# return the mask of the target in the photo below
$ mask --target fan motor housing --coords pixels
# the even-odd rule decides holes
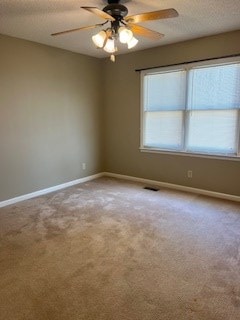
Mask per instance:
[[[114,17],[115,19],[120,20],[125,17],[128,13],[128,9],[123,5],[116,3],[111,3],[113,4],[109,4],[103,8],[103,11]]]

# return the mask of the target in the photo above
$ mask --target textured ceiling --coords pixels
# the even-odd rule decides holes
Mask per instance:
[[[81,27],[103,22],[103,20],[95,15],[80,8],[82,6],[94,6],[102,9],[107,3],[103,0],[0,0],[0,33],[45,44],[56,47],[96,57],[103,57],[108,55],[102,50],[96,49],[91,40],[91,36],[96,33],[98,29],[87,30],[64,35],[56,37],[51,37],[51,33],[79,27]],[[179,12],[179,17],[175,18],[156,21],[144,22],[139,25],[141,25],[165,34],[164,38],[160,40],[151,40],[137,36],[139,43],[133,50],[137,51],[143,49],[209,35],[240,29],[240,0],[133,0],[129,1],[124,1],[129,11],[129,15],[145,12],[169,8],[174,8]],[[122,44],[119,48],[119,53],[125,53],[129,51]]]

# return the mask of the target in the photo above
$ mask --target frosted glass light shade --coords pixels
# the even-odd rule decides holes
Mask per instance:
[[[93,43],[97,46],[95,47],[102,48],[103,48],[104,42],[106,38],[106,36],[107,36],[105,31],[101,30],[103,31],[101,31],[95,35],[93,37],[92,35],[92,39]]]
[[[136,46],[138,42],[138,40],[134,37],[133,36],[129,42],[127,42],[128,48],[129,49],[130,49]]]
[[[119,35],[119,39],[121,43],[127,43],[133,38],[133,34],[131,30],[130,30],[125,27],[120,27],[118,31]]]
[[[103,49],[107,52],[110,53],[114,53],[116,51],[115,47],[115,43],[113,39],[108,39],[106,43],[106,44]]]

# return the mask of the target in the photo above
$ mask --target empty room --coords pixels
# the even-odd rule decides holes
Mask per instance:
[[[240,0],[38,0],[0,1],[0,320],[240,320]]]

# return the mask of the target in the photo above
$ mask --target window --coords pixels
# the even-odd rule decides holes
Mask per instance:
[[[240,136],[240,62],[232,59],[225,59],[196,64],[188,64],[179,66],[143,71],[142,72],[142,120],[141,149],[146,150],[150,150],[161,151],[236,157],[240,156]]]

